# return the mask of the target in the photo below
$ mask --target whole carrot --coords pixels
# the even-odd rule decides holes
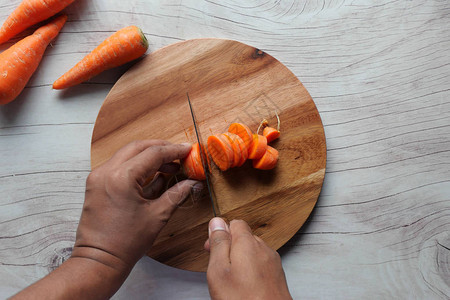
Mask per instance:
[[[45,20],[59,12],[75,0],[23,0],[15,10],[11,14],[4,23],[0,29],[0,45],[27,28],[44,20]]]
[[[36,30],[33,34],[21,40],[0,54],[0,104],[5,104],[10,102],[16,98],[23,89],[34,72],[37,68],[48,45],[58,34],[65,23],[67,19],[67,15],[62,15]]]
[[[138,58],[146,52],[148,47],[148,42],[143,33],[137,26],[128,26],[116,32],[105,40],[96,48],[79,62],[71,69],[54,82],[53,89],[64,89],[79,84],[104,71],[111,68],[116,67]]]

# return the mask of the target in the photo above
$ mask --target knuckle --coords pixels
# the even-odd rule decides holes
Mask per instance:
[[[158,213],[158,219],[161,224],[166,225],[169,221],[170,218],[172,214],[172,209],[171,209],[167,207],[160,209]]]
[[[130,182],[131,177],[130,170],[128,169],[118,168],[108,173],[106,180],[106,184],[109,189],[114,190],[122,190],[124,186],[125,187],[128,187]]]
[[[162,146],[158,145],[154,145],[146,149],[146,151],[149,155],[149,157],[152,157],[155,163],[155,165],[158,165],[158,169],[163,163],[163,159],[164,149]]]
[[[108,177],[108,182],[114,185],[115,184],[119,184],[124,181],[127,177],[127,174],[121,169],[115,169],[115,170],[109,173],[107,179]]]
[[[132,148],[133,148],[140,152],[144,151],[146,149],[146,145],[144,141],[142,140],[136,140],[130,143]]]
[[[100,181],[102,177],[101,172],[99,169],[94,169],[96,170],[91,171],[89,175],[87,176],[86,181],[86,186],[91,187],[91,186],[96,184]]]
[[[214,245],[212,246],[217,246],[222,244],[231,242],[231,238],[229,234],[223,231],[219,231],[221,232],[213,232],[211,235],[210,239],[210,243]]]

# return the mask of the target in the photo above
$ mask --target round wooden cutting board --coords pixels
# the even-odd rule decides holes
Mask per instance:
[[[114,86],[103,103],[94,127],[91,149],[91,164],[93,169],[105,162],[120,148],[131,141],[139,139],[162,139],[177,143],[196,141],[195,134],[186,95],[188,91],[204,142],[210,134],[225,133],[230,123],[239,122],[246,124],[255,132],[261,120],[266,118],[272,126],[276,126],[276,111],[281,119],[281,136],[272,146],[280,152],[278,166],[269,172],[253,169],[249,160],[244,166],[223,172],[213,168],[212,180],[220,215],[228,220],[241,219],[247,221],[256,234],[275,250],[281,247],[298,231],[310,214],[317,200],[324,179],[326,160],[326,143],[322,122],[312,98],[297,77],[275,58],[255,48],[235,41],[218,39],[195,39],[174,44],[161,49],[145,57],[122,76]],[[205,195],[199,199],[190,198],[178,209],[158,237],[148,255],[165,264],[186,270],[205,271],[208,263],[208,253],[202,248],[208,233],[207,224],[213,216],[209,198]]]

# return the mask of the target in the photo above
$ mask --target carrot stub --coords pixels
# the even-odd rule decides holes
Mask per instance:
[[[200,146],[198,143],[194,143],[196,144],[193,144],[191,150],[187,156],[187,157],[182,160],[181,163],[185,174],[188,178],[198,180],[205,180],[206,178],[205,171],[203,167],[200,150]]]
[[[277,150],[270,146],[267,146],[267,150],[261,158],[253,160],[253,167],[257,169],[265,170],[269,170],[274,168],[276,165],[278,161],[279,153]]]
[[[116,32],[105,40],[96,48],[79,62],[71,69],[53,83],[53,89],[64,89],[79,84],[108,69],[119,66],[138,58],[144,54],[148,48],[148,42],[143,33],[137,26],[128,26]]]
[[[281,132],[280,131],[280,119],[278,114],[275,110],[275,114],[277,119],[277,128],[270,127],[268,121],[265,119],[262,120],[257,130],[257,134],[259,134],[260,129],[263,128],[263,135],[267,138],[267,142],[269,143],[276,139],[280,137]]]
[[[265,127],[263,131],[263,135],[267,138],[267,142],[269,143],[278,138],[279,138],[280,134],[280,131],[274,128],[270,127]]]
[[[248,158],[251,159],[258,159],[262,157],[266,151],[268,146],[267,143],[267,139],[264,135],[253,134],[253,139],[248,152]]]
[[[241,123],[233,123],[228,127],[228,132],[233,133],[239,136],[244,142],[247,148],[249,148],[253,138],[252,137],[252,133],[249,127]]]
[[[27,28],[31,26],[47,19],[59,12],[75,0],[23,0],[15,10],[8,17],[0,29],[0,44],[4,43]]]
[[[38,29],[31,35],[18,42],[0,54],[0,104],[5,104],[10,102],[16,98],[23,89],[38,66],[49,43],[57,36],[67,19],[67,15],[61,15]]]
[[[207,148],[210,155],[214,162],[219,168],[220,170],[225,171],[233,165],[234,161],[234,156],[233,149],[229,141],[225,136],[221,135],[213,135],[208,137],[207,144]]]

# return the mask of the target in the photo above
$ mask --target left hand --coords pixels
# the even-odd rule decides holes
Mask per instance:
[[[124,268],[129,271],[140,258],[148,251],[159,233],[177,207],[189,194],[192,189],[201,189],[203,184],[194,180],[184,180],[173,186],[158,197],[164,185],[164,180],[160,173],[175,174],[180,166],[172,161],[183,158],[190,152],[191,144],[172,144],[168,142],[156,140],[144,140],[130,143],[121,149],[108,161],[93,171],[87,178],[85,200],[81,217],[76,236],[72,257],[86,257],[106,264]],[[150,184],[150,188],[144,186],[147,179],[156,176]]]

